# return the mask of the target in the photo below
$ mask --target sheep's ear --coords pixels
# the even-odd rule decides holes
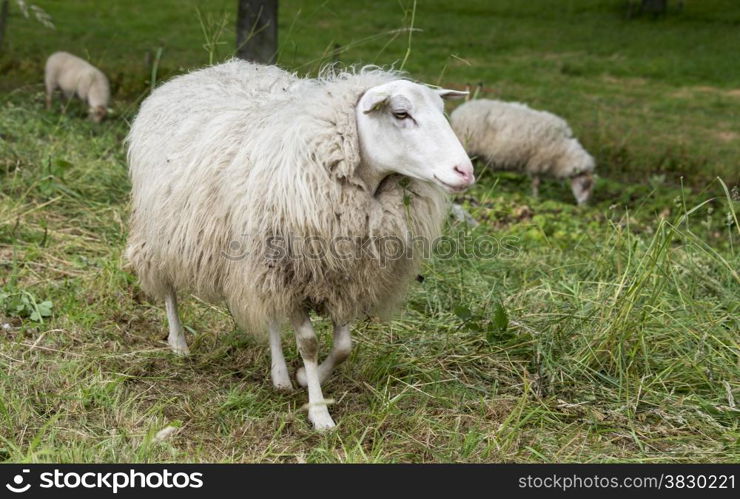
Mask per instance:
[[[381,109],[387,105],[390,99],[390,95],[387,93],[382,91],[378,91],[374,89],[369,89],[361,100],[362,109],[363,113],[367,114]]]
[[[460,91],[449,89],[436,89],[437,94],[443,99],[447,100],[450,99],[459,99],[469,95],[469,91]]]

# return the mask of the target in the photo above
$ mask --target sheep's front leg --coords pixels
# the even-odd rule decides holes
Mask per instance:
[[[172,349],[174,353],[182,355],[188,355],[190,352],[185,338],[183,326],[180,321],[177,309],[177,300],[175,291],[170,291],[165,297],[165,303],[169,327],[168,343]]]
[[[330,415],[322,393],[319,376],[318,360],[318,340],[307,313],[302,313],[293,318],[293,324],[296,331],[296,339],[298,348],[304,363],[305,375],[308,392],[308,417],[316,430],[325,430],[336,426]]]
[[[269,339],[271,354],[271,377],[274,387],[280,391],[289,391],[293,388],[285,359],[283,354],[280,327],[274,322],[269,325]]]
[[[539,197],[540,175],[533,175],[531,181],[532,193],[532,197],[537,198]]]
[[[352,342],[350,332],[349,325],[340,325],[334,324],[333,346],[332,351],[327,357],[319,366],[318,370],[320,382],[323,384],[330,375],[335,367],[343,362],[349,357],[352,347]],[[307,387],[307,382],[304,369],[300,368],[295,375],[300,386]]]
[[[56,83],[50,75],[45,75],[45,99],[46,109],[50,110],[52,106],[53,91],[54,92],[56,87]]]

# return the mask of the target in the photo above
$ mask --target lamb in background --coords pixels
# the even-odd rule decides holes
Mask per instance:
[[[83,59],[66,52],[55,52],[46,60],[45,71],[46,105],[47,109],[51,108],[53,93],[58,87],[67,99],[71,99],[75,94],[89,106],[89,118],[98,124],[107,116],[110,93],[109,82],[104,73]]]
[[[452,126],[469,155],[478,155],[493,168],[508,169],[526,172],[532,177],[532,189],[534,197],[539,194],[540,175],[547,175],[560,179],[569,179],[572,191],[578,204],[584,204],[592,195],[593,183],[594,159],[581,145],[566,122],[561,118],[548,112],[534,110],[523,104],[484,99],[467,101],[451,113]]]
[[[225,302],[242,329],[256,335],[268,332],[272,359],[271,378],[276,389],[292,389],[281,345],[281,327],[286,321],[293,325],[304,366],[297,374],[298,383],[308,387],[308,417],[317,430],[334,427],[320,386],[335,366],[347,358],[352,347],[348,324],[369,314],[386,316],[401,299],[422,258],[413,241],[431,241],[439,235],[447,208],[447,192],[461,192],[474,182],[472,164],[443,114],[443,99],[464,93],[440,89],[436,90],[400,78],[397,73],[374,69],[323,75],[317,79],[301,79],[278,68],[239,61],[232,61],[176,78],[158,88],[143,103],[127,138],[133,206],[126,258],[139,277],[143,291],[165,302],[169,326],[169,343],[176,352],[187,353],[188,349],[177,311],[176,293],[188,291],[209,302]],[[334,325],[334,347],[324,362],[318,365],[318,342],[308,314],[313,311],[330,318]],[[389,252],[386,242],[391,240],[397,247]]]

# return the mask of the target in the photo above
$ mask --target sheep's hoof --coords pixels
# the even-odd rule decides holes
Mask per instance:
[[[170,346],[172,351],[176,354],[181,356],[185,356],[190,355],[190,350],[185,341],[169,340],[167,341]]]
[[[271,372],[271,377],[274,388],[278,391],[284,392],[288,392],[293,390],[293,386],[291,382],[290,377],[287,371],[283,369],[273,369]]]
[[[297,371],[296,373],[296,377],[298,384],[302,387],[307,387],[307,381],[305,373],[305,369],[301,366]]]
[[[330,415],[327,408],[324,406],[309,409],[309,413],[308,416],[315,430],[320,432],[329,430],[334,428],[336,425]]]

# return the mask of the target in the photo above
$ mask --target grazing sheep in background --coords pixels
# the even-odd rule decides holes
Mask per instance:
[[[127,138],[133,205],[126,257],[147,293],[165,301],[169,325],[169,343],[176,352],[187,353],[187,345],[177,311],[176,291],[188,291],[211,303],[225,301],[238,324],[253,335],[269,332],[272,383],[279,389],[292,389],[281,346],[281,324],[291,322],[304,366],[297,374],[298,383],[308,387],[308,417],[317,430],[334,427],[319,385],[351,353],[350,323],[369,314],[386,315],[399,302],[422,257],[415,245],[421,240],[430,242],[439,235],[447,207],[446,192],[459,192],[474,183],[473,166],[444,116],[442,98],[463,95],[452,90],[434,90],[377,68],[352,73],[328,74],[318,79],[301,79],[278,68],[239,61],[232,61],[176,78],[158,88],[143,103]],[[311,310],[334,321],[334,348],[323,363],[318,364],[318,342],[308,315]]]
[[[45,68],[46,108],[51,109],[53,92],[59,87],[67,99],[71,99],[75,94],[89,106],[89,116],[92,121],[99,123],[106,117],[110,94],[109,83],[104,73],[81,58],[65,52],[57,52],[48,57]]]
[[[511,169],[525,172],[532,176],[532,190],[535,197],[539,194],[540,175],[549,175],[559,179],[570,179],[571,188],[578,204],[584,203],[592,196],[594,159],[573,136],[571,129],[563,119],[548,112],[534,110],[523,104],[484,99],[469,101],[459,106],[451,115],[452,126],[469,155],[478,155],[495,169]]]

